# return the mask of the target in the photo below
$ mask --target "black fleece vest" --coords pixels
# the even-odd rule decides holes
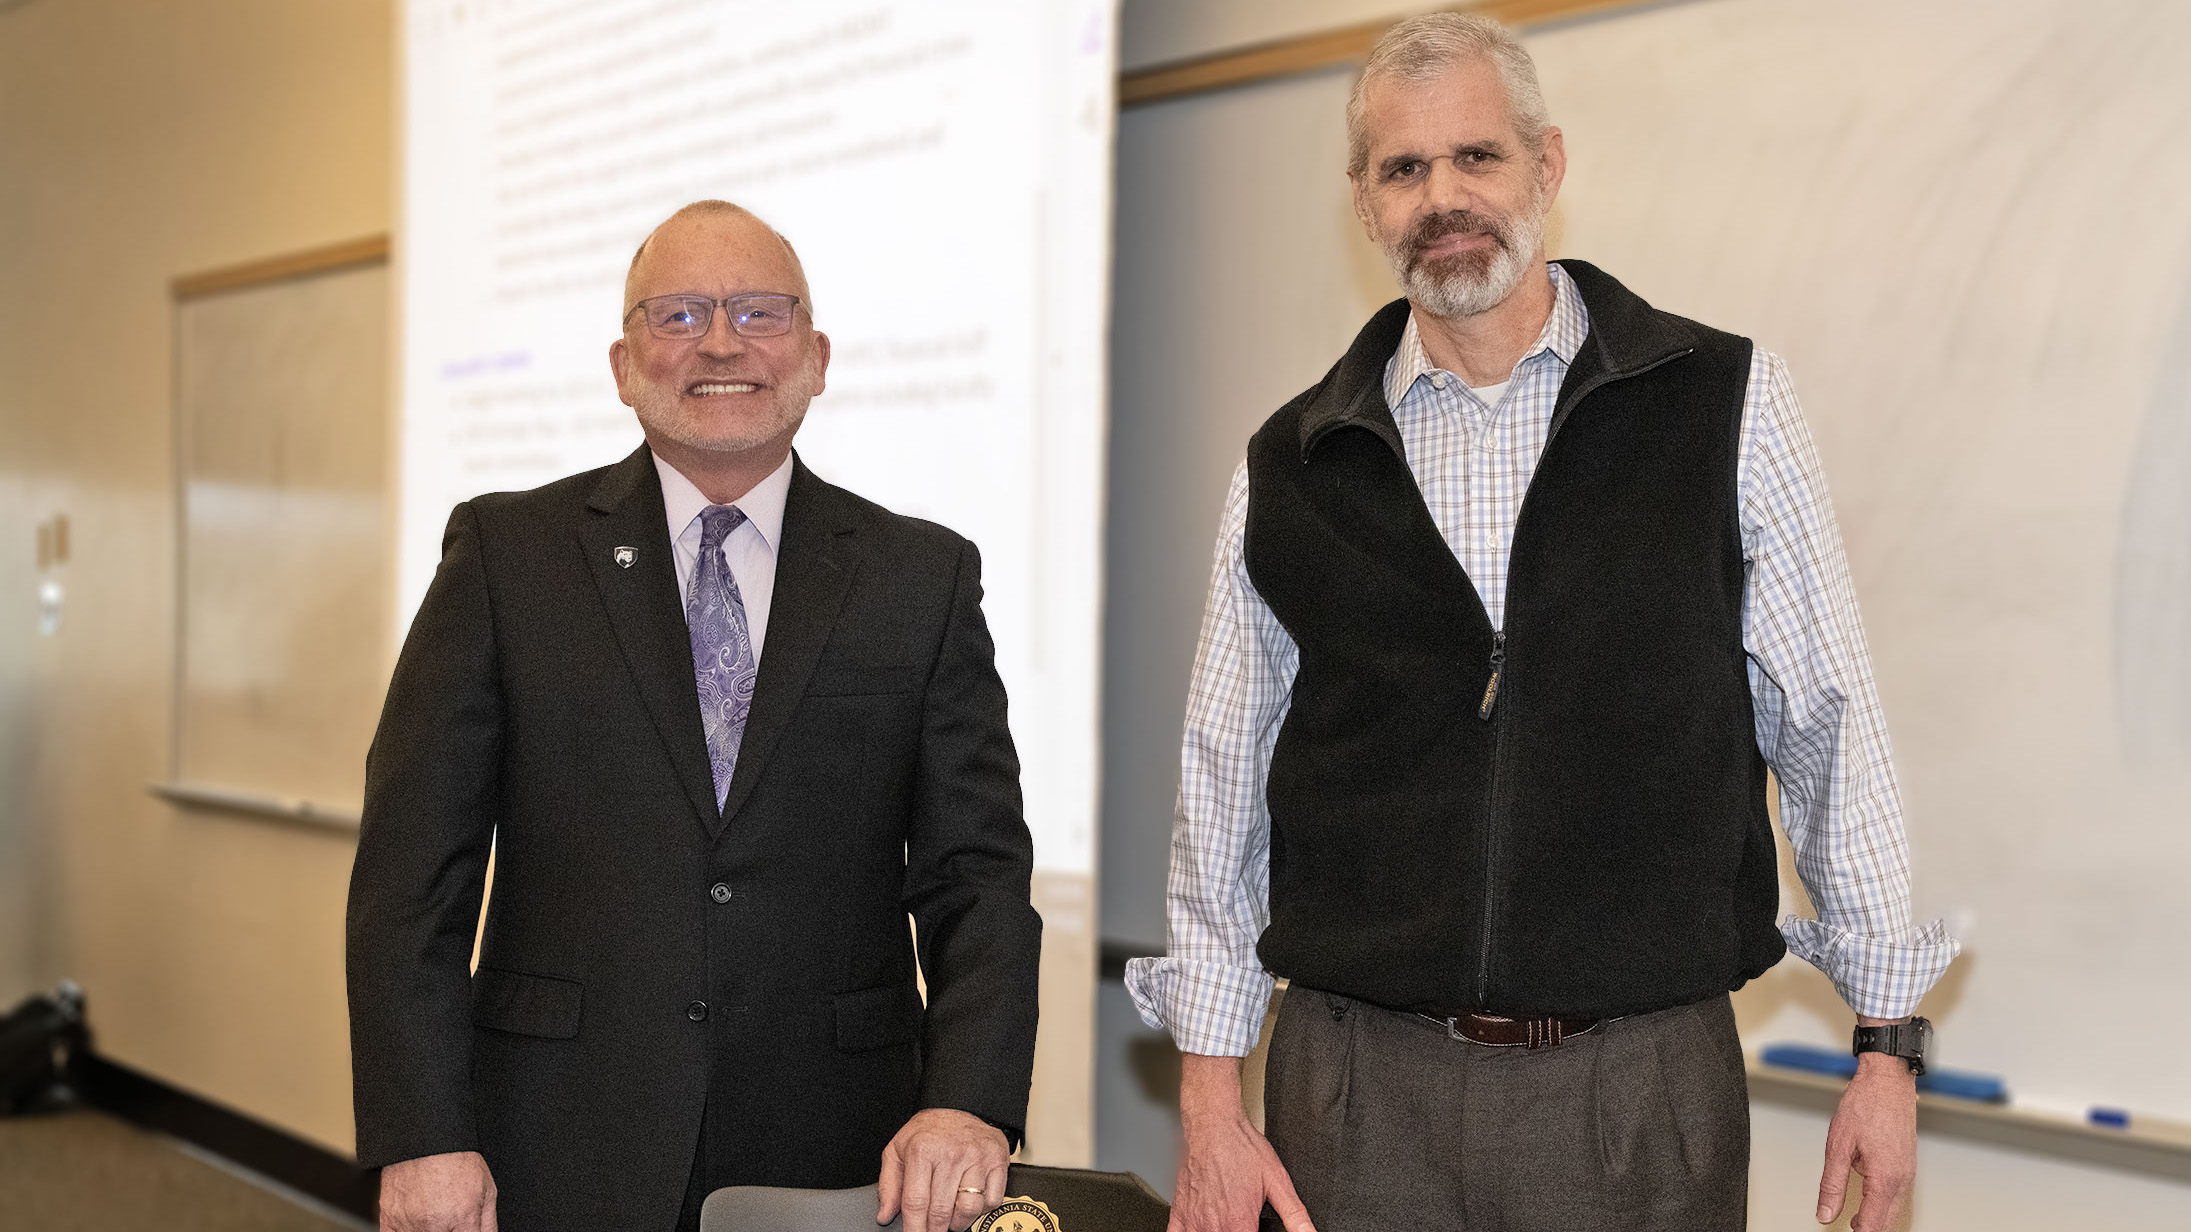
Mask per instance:
[[[1300,667],[1269,771],[1270,921],[1258,951],[1268,969],[1299,983],[1399,1009],[1609,1017],[1688,1003],[1740,986],[1782,957],[1776,868],[1742,643],[1744,575],[1734,470],[1751,343],[1654,309],[1592,265],[1566,261],[1592,326],[1567,375],[1514,532],[1503,630],[1493,630],[1477,591],[1436,528],[1409,469],[1381,379],[1407,320],[1405,300],[1380,310],[1325,379],[1277,412],[1251,440],[1245,558],[1252,582],[1300,648]]]

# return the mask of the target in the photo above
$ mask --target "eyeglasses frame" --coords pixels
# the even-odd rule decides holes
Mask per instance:
[[[661,300],[676,300],[693,303],[706,302],[710,305],[708,321],[698,332],[688,335],[664,334],[654,327],[650,319],[644,317],[648,331],[654,337],[669,341],[690,341],[704,337],[711,332],[717,310],[726,314],[732,332],[742,337],[757,338],[780,337],[791,332],[791,324],[804,300],[795,294],[776,292],[742,292],[712,300],[694,293],[671,293],[647,297],[635,302],[622,318],[627,328],[633,314],[639,313],[650,303]],[[784,329],[776,333],[751,333],[739,327],[737,314],[729,307],[736,300],[765,298],[790,300],[791,311],[785,318],[787,323]]]

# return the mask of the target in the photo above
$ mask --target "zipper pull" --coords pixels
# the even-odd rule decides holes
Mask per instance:
[[[1502,676],[1505,657],[1505,636],[1502,630],[1495,630],[1493,650],[1490,658],[1491,672],[1479,711],[1479,719],[1486,721],[1490,719],[1496,702]]]

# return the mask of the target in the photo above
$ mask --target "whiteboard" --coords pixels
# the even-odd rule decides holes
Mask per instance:
[[[2120,1047],[2064,1046],[2067,1022],[2181,1023],[2191,1011],[2191,936],[2181,889],[2191,862],[2191,252],[2191,7],[2165,0],[1871,0],[1827,6],[1788,0],[1717,1],[1551,31],[1529,40],[1570,153],[1560,249],[1599,262],[1659,306],[1748,334],[1786,358],[1823,455],[1869,633],[1909,821],[1919,919],[1945,915],[1967,948],[1925,1007],[1940,1025],[1940,1062],[2004,1075],[2021,1102],[2079,1110],[2095,1102],[2191,1118],[2191,1071],[2157,1038]],[[1845,1042],[1848,1013],[1810,970],[1792,959],[1741,997],[1747,1036]]]
[[[178,455],[181,514],[178,592],[179,637],[175,777],[187,784],[353,812],[362,798],[363,766],[390,668],[391,559],[387,489],[387,270],[373,263],[181,299],[176,308]]]

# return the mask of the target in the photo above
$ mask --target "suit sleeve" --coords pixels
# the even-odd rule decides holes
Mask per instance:
[[[346,949],[358,1159],[367,1168],[436,1153],[476,1149],[470,1077],[469,969],[492,837],[504,714],[477,513],[467,504],[455,509],[445,533],[442,562],[406,638],[368,757],[362,827],[348,898]]]
[[[1016,1142],[1024,1128],[1035,1041],[1041,921],[1031,905],[1032,842],[1023,814],[1018,761],[1007,725],[1006,700],[981,607],[979,553],[969,544],[962,546],[948,617],[925,695],[912,825],[907,848],[906,905],[915,920],[928,1000],[923,1039],[922,1106],[960,1109],[998,1125]]]

